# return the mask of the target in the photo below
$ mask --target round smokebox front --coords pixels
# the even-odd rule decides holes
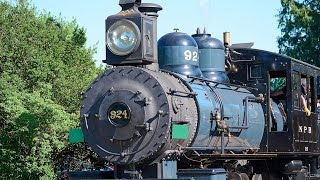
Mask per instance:
[[[168,116],[169,109],[166,94],[157,79],[146,70],[130,67],[118,67],[107,71],[94,82],[85,94],[81,111],[81,124],[84,134],[85,139],[98,155],[105,158],[111,162],[131,164],[130,163],[141,162],[152,158],[161,148],[158,142],[164,142],[165,138],[162,134],[168,133],[169,114]]]

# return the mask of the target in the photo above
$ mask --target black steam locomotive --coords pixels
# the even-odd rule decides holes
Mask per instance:
[[[192,37],[182,32],[174,32],[161,37],[157,42],[157,12],[163,9],[160,5],[148,3],[141,3],[141,0],[120,0],[121,12],[108,17],[106,21],[106,63],[113,66],[96,79],[84,95],[81,113],[81,126],[86,140],[95,152],[115,165],[114,178],[151,178],[174,179],[180,178],[209,179],[221,180],[226,179],[320,179],[320,158],[319,135],[316,110],[317,78],[320,72],[319,68],[295,59],[274,53],[250,48],[250,44],[238,44],[230,46],[229,33],[224,33],[224,43],[199,30]],[[305,88],[306,107],[302,107],[302,88]],[[278,90],[285,91],[282,95],[271,97]]]

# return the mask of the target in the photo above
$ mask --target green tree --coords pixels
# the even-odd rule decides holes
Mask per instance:
[[[84,91],[96,76],[102,72],[102,67],[97,68],[92,56],[95,52],[95,48],[85,48],[86,39],[85,30],[77,25],[76,21],[67,22],[60,17],[55,17],[47,13],[38,13],[36,9],[28,0],[4,1],[0,0],[0,126],[0,170],[1,178],[12,179],[54,179],[55,157],[61,157],[63,152],[72,151],[72,147],[68,143],[68,130],[79,126],[79,113],[81,98],[80,93]]]
[[[281,0],[282,7],[278,15],[279,19],[279,26],[281,30],[282,35],[278,39],[278,46],[280,50],[280,53],[282,53],[315,65],[320,67],[320,4],[320,0]]]

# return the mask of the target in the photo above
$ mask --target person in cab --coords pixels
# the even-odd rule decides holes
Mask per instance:
[[[310,116],[311,115],[311,111],[309,109],[307,105],[306,99],[303,97],[307,95],[307,92],[306,92],[304,84],[301,84],[301,91],[300,102],[304,111],[306,114],[306,116]],[[283,88],[272,93],[271,92],[271,97],[276,97],[282,95],[286,95],[287,91],[287,87],[285,85]]]

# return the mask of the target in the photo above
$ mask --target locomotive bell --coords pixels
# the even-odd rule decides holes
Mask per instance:
[[[162,10],[161,6],[154,4],[148,4],[147,8],[143,8],[146,6],[142,3],[141,5],[141,0],[120,0],[119,4],[123,9],[117,14],[108,17],[106,21],[106,59],[104,62],[110,65],[142,65],[151,64],[157,62],[157,55],[156,38],[157,31],[156,20],[158,11]],[[140,11],[139,7],[142,7],[142,10]]]

